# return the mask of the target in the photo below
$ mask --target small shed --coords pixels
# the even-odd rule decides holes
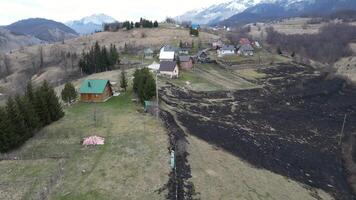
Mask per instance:
[[[179,62],[181,69],[186,70],[192,70],[193,66],[193,59],[189,56],[179,56]]]
[[[153,57],[154,51],[150,48],[146,48],[144,51],[144,58],[148,59],[152,59]]]
[[[161,61],[160,64],[159,72],[160,74],[169,76],[171,78],[178,78],[179,73],[179,69],[177,63],[174,61]]]
[[[104,102],[108,100],[109,98],[113,96],[112,86],[111,85],[109,80],[103,79],[86,79],[88,80],[84,80],[81,86],[79,91],[80,95],[80,100],[83,102]]]

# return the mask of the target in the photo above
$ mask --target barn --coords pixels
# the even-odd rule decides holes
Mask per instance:
[[[108,100],[113,94],[112,88],[109,80],[99,79],[91,79],[89,80],[84,80],[81,86],[79,91],[80,95],[80,100],[83,102],[104,102]]]

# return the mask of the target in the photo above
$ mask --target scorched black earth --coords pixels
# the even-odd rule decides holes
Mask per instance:
[[[261,69],[258,71],[268,75],[258,81],[265,86],[261,89],[213,92],[209,93],[201,92],[186,91],[172,85],[162,88],[162,99],[165,103],[173,108],[181,124],[186,127],[189,133],[230,152],[258,167],[264,168],[301,182],[307,185],[325,190],[338,199],[351,199],[355,198],[347,182],[341,159],[340,132],[345,114],[348,116],[345,126],[345,134],[351,134],[356,132],[356,89],[339,78],[331,78],[327,73],[323,74],[315,71],[312,67],[292,65],[282,65],[275,67]]]

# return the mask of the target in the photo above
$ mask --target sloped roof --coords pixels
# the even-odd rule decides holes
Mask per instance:
[[[107,84],[108,82],[109,84],[109,80],[103,79],[95,79],[89,80],[87,79],[86,81],[85,79],[81,85],[79,92],[81,93],[90,94],[99,94],[103,93]]]
[[[177,64],[175,61],[162,61],[161,60],[160,65],[159,71],[167,71],[171,72],[174,71],[175,68]]]
[[[154,70],[159,70],[160,64],[159,64],[154,61],[151,65],[148,66],[149,69]]]
[[[175,52],[173,51],[162,51],[160,54],[159,59],[170,60],[174,60]]]
[[[189,62],[191,58],[189,57],[191,56],[179,56],[179,61],[182,62]]]
[[[249,44],[245,44],[247,45],[242,45],[239,50],[244,51],[252,51],[255,49]]]
[[[226,51],[234,51],[235,49],[236,48],[232,45],[227,45],[226,47],[226,45],[222,47],[221,50]]]

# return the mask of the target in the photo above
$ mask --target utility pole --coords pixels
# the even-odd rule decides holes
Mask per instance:
[[[156,117],[158,121],[159,113],[159,109],[158,102],[159,104],[158,95],[158,72],[156,72]]]
[[[345,114],[343,123],[340,135],[339,145],[341,145],[342,140],[344,132],[345,123],[346,123],[347,114]]]

